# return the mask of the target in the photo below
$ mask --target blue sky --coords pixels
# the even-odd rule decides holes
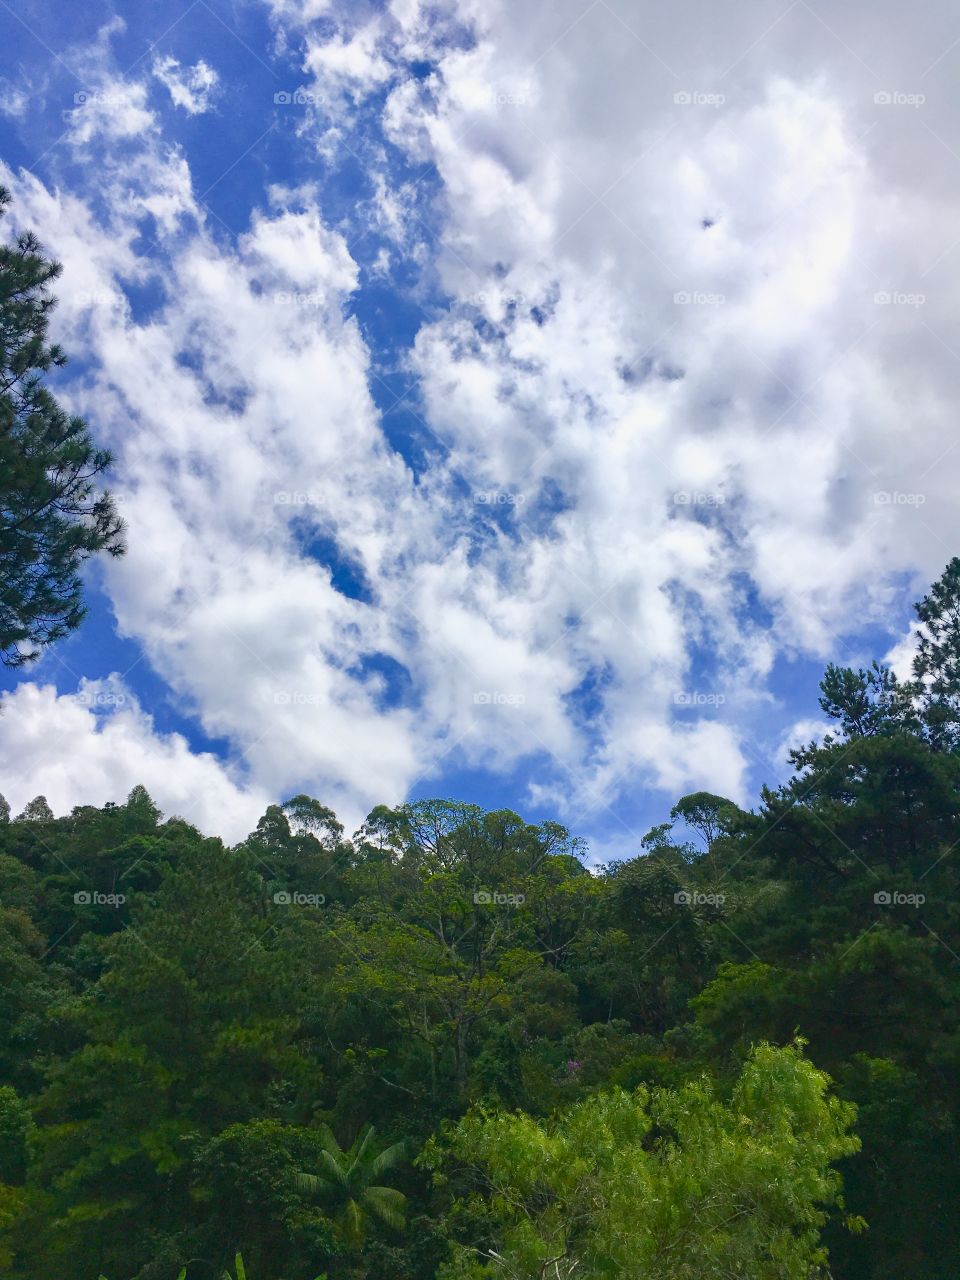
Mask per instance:
[[[706,787],[752,804],[758,786],[784,777],[786,746],[818,733],[817,683],[826,661],[909,660],[910,605],[956,550],[953,310],[956,101],[948,9],[918,32],[891,6],[901,39],[885,43],[855,21],[799,4],[750,3],[724,23],[704,4],[668,14],[654,5],[449,3],[258,0],[0,5],[6,69],[0,79],[0,161],[15,198],[11,224],[32,227],[65,266],[56,329],[72,360],[56,386],[118,456],[113,482],[128,525],[128,557],[89,568],[87,623],[28,670],[1,672],[0,788],[17,808],[41,791],[57,811],[118,798],[142,780],[163,808],[235,840],[269,803],[306,789],[356,824],[374,804],[439,794],[567,822],[602,859],[629,854],[682,793]]]

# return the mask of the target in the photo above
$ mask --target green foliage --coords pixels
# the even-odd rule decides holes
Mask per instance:
[[[436,1276],[639,1277],[765,1276],[860,1280],[937,1280],[960,1275],[957,1077],[960,1073],[960,754],[953,741],[960,568],[952,565],[921,606],[920,668],[905,684],[883,669],[827,669],[822,701],[837,730],[793,753],[794,774],[748,813],[709,792],[682,797],[634,855],[590,873],[580,844],[561,826],[442,799],[374,810],[351,840],[327,806],[303,794],[269,808],[248,838],[232,850],[161,814],[141,787],[123,805],[83,806],[58,819],[39,796],[14,821],[0,804],[0,1267],[15,1280],[88,1280],[97,1274],[146,1280],[237,1278],[241,1265],[254,1280],[435,1280]]]
[[[351,1251],[361,1251],[371,1221],[375,1220],[396,1231],[402,1231],[405,1225],[404,1214],[407,1198],[398,1190],[376,1183],[403,1157],[404,1143],[397,1143],[378,1151],[374,1143],[375,1129],[367,1124],[347,1150],[342,1150],[329,1127],[323,1125],[317,1173],[301,1172],[297,1179],[298,1188],[329,1206],[342,1236]]]
[[[61,347],[47,344],[49,318],[55,302],[48,289],[62,268],[46,258],[32,234],[22,233],[13,245],[0,244],[0,519],[0,661],[15,667],[36,658],[44,646],[70,633],[85,615],[79,571],[85,559],[102,550],[116,556],[123,552],[122,526],[110,495],[97,491],[97,483],[112,461],[110,453],[95,448],[82,418],[67,416],[43,381],[43,375],[67,362]],[[0,187],[0,215],[10,202],[9,192]]]
[[[458,1247],[441,1277],[581,1277],[585,1280],[669,1280],[746,1275],[758,1278],[806,1280],[827,1262],[818,1236],[829,1206],[838,1201],[841,1181],[832,1164],[857,1150],[860,1142],[848,1133],[855,1108],[827,1094],[828,1079],[803,1058],[798,1047],[754,1049],[727,1103],[720,1099],[708,1080],[692,1082],[678,1090],[600,1091],[546,1125],[525,1116],[472,1110],[450,1135],[451,1153],[476,1180],[474,1207],[482,1203],[486,1229],[482,1243]],[[428,1163],[437,1164],[437,1147],[427,1155]]]

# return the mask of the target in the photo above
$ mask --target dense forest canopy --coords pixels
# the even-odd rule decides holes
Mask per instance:
[[[0,1253],[15,1280],[169,1280],[245,1274],[255,1280],[554,1278],[813,1277],[946,1280],[960,1273],[955,1227],[960,975],[956,848],[960,835],[960,559],[917,607],[922,631],[912,679],[900,682],[887,668],[826,670],[820,703],[836,731],[794,752],[792,777],[749,811],[708,792],[684,797],[636,850],[606,867],[588,869],[586,848],[562,826],[440,799],[374,810],[352,839],[322,802],[302,794],[269,809],[246,840],[232,848],[159,811],[142,787],[120,803],[55,817],[42,796],[0,824]]]

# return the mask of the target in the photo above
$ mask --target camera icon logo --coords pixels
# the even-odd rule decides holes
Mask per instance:
[[[874,903],[878,905],[890,905],[892,900],[891,892],[887,891],[879,891],[874,894]]]
[[[473,902],[478,905],[488,905],[492,903],[492,896],[489,891],[479,890],[474,893]]]
[[[278,891],[273,896],[273,902],[278,905],[290,905],[292,901],[291,893],[287,891]]]
[[[289,105],[292,101],[292,96],[290,92],[286,91],[278,91],[273,96],[273,102],[278,105]]]
[[[674,900],[675,904],[684,905],[690,905],[692,901],[692,897],[690,893],[686,891],[679,891],[674,894]]]
[[[92,901],[92,896],[90,891],[76,891],[73,896],[73,900],[76,905],[90,905]]]

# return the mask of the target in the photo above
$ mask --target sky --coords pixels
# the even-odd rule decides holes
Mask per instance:
[[[960,548],[957,528],[960,251],[960,14],[941,0],[924,4],[609,0],[383,0],[83,0],[0,0],[0,180],[15,196],[5,234],[30,227],[64,267],[52,330],[71,357],[54,390],[117,457],[110,482],[127,525],[127,556],[87,566],[88,620],[31,667],[0,673],[0,788],[16,811],[41,792],[55,811],[119,800],[141,782],[164,810],[234,842],[251,830],[266,807],[304,790],[334,808],[351,831],[376,804],[440,795],[563,822],[588,841],[595,861],[630,856],[683,793],[706,788],[748,806],[788,775],[787,750],[824,730],[816,689],[825,663],[909,662],[912,604]]]

